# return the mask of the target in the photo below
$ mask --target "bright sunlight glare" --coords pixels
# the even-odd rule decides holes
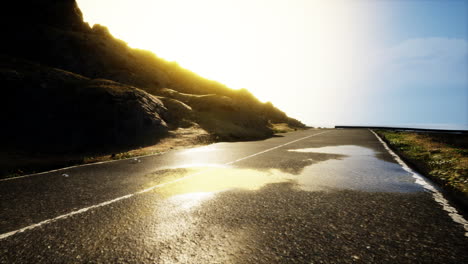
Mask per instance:
[[[147,0],[99,0],[78,0],[78,4],[83,12],[85,21],[105,25],[115,37],[122,39],[132,47],[151,50],[158,56],[170,61],[176,61],[182,66],[204,77],[218,81],[234,89],[246,88],[263,101],[270,101],[288,114],[310,124],[327,124],[332,120],[345,117],[342,110],[357,96],[364,96],[358,92],[359,84],[366,71],[366,57],[365,52],[371,44],[366,35],[369,35],[368,17],[354,1],[274,0],[202,0],[198,1],[184,0],[161,1]]]

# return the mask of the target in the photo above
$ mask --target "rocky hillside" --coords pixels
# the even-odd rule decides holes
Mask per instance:
[[[0,73],[2,84],[2,112],[1,119],[3,126],[0,142],[3,146],[49,149],[56,151],[84,151],[96,148],[103,152],[111,152],[118,148],[126,149],[155,143],[168,130],[197,124],[219,140],[242,140],[266,138],[272,135],[271,123],[286,123],[293,127],[303,127],[302,123],[289,117],[269,103],[262,103],[246,90],[233,90],[219,83],[203,78],[173,62],[168,62],[147,51],[129,48],[125,42],[114,38],[104,26],[98,25],[91,27],[83,21],[82,14],[74,0],[19,0],[2,9],[1,19],[5,28],[1,44]]]
[[[108,80],[100,79],[90,79],[77,74],[32,63],[18,59],[0,57],[0,77],[2,81],[2,110],[0,114],[2,122],[2,146],[12,149],[17,148],[26,149],[30,146],[34,146],[35,151],[60,152],[64,149],[68,152],[93,152],[104,148],[110,151],[116,151],[141,145],[153,144],[167,132],[168,128],[164,118],[168,118],[168,111],[159,99],[137,88]]]

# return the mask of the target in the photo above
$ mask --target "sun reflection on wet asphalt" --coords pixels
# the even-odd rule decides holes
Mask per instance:
[[[299,175],[292,174],[276,168],[268,169],[261,169],[232,165],[228,166],[218,165],[211,165],[200,163],[187,163],[165,171],[160,177],[167,178],[167,184],[155,190],[164,197],[184,197],[192,204],[203,201],[202,197],[212,197],[218,192],[236,189],[255,191],[269,184],[290,182],[299,189],[307,191],[320,191],[349,190],[389,192],[406,192],[423,191],[420,187],[414,184],[414,180],[397,164],[378,159],[374,150],[363,147],[350,145],[332,146],[316,148],[294,149],[284,150],[285,155],[294,152],[343,155],[344,158],[325,160],[305,167]],[[196,149],[188,150],[185,154],[192,156],[198,153],[213,152],[215,148],[203,147]],[[172,183],[170,182],[178,178],[182,180]]]
[[[234,189],[252,190],[253,191],[257,190],[268,184],[285,182],[294,180],[294,176],[290,174],[284,173],[279,170],[273,169],[264,171],[252,169],[245,169],[229,167],[194,167],[188,168],[181,174],[179,172],[178,176],[186,179],[170,184],[166,185],[156,191],[165,197],[169,197],[179,195],[184,195],[192,193],[212,193]]]

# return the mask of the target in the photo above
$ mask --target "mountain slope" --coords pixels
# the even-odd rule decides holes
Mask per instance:
[[[1,47],[0,77],[2,82],[3,113],[0,121],[7,127],[0,135],[2,145],[29,151],[50,151],[68,153],[84,153],[92,150],[101,153],[113,153],[156,143],[167,131],[183,127],[198,126],[209,132],[214,140],[241,140],[262,139],[273,135],[272,123],[286,123],[293,128],[305,127],[302,123],[289,117],[270,103],[262,103],[245,89],[233,90],[220,83],[203,78],[173,62],[165,61],[148,51],[130,48],[124,41],[114,38],[104,26],[98,25],[91,27],[83,21],[82,14],[74,0],[21,0],[3,8],[0,19],[5,26]]]

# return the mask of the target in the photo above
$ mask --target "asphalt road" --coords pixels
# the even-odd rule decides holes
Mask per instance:
[[[220,143],[200,148],[170,152],[160,155],[65,169],[38,175],[0,181],[0,263],[356,263],[468,263],[468,240],[465,220],[454,212],[436,190],[396,162],[380,141],[368,130],[311,130],[296,132],[262,141],[234,143]]]

